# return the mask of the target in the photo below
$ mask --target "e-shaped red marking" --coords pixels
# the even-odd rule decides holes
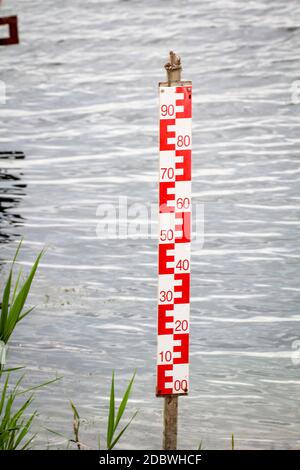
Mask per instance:
[[[160,213],[166,213],[175,212],[175,182],[161,182],[159,185]],[[167,205],[168,201],[174,201],[174,205],[171,206]],[[169,191],[173,189],[172,193]]]
[[[183,93],[184,95],[183,99],[176,99],[176,107],[181,106],[183,106],[183,111],[176,112],[176,118],[191,118],[192,116],[192,102],[191,87],[176,87],[176,94],[179,93]]]
[[[160,120],[160,151],[166,151],[175,150],[175,143],[170,144],[168,141],[169,138],[175,138],[175,130],[173,131],[168,130],[169,125],[170,126],[174,126],[175,124],[175,119],[164,119]]]
[[[174,304],[185,304],[190,302],[190,273],[178,273],[174,275],[174,281],[178,280],[182,282],[178,285],[174,284],[174,293],[181,293],[180,297],[175,297],[174,300]]]
[[[6,25],[6,23],[9,27],[9,37],[5,38],[0,38],[0,44],[1,46],[17,44],[19,43],[18,30],[17,16],[9,16],[11,17],[6,17],[0,18],[0,26],[2,25]]]
[[[182,174],[176,174],[175,176],[175,180],[178,181],[190,181],[191,179],[191,150],[176,150],[175,155],[177,157],[182,157],[182,162],[176,161],[176,158],[175,161],[175,169],[178,170],[183,170]]]
[[[173,365],[171,364],[163,364],[157,366],[157,386],[156,393],[159,397],[159,395],[172,394],[173,390],[172,386],[171,388],[166,386],[167,382],[172,384],[173,380],[173,376],[166,376],[166,372],[168,371],[172,371],[173,369]]]
[[[167,263],[174,263],[175,259],[174,253],[175,244],[173,243],[168,243],[166,244],[160,244],[159,247],[159,274],[173,274],[174,272],[174,266],[172,267],[167,267]],[[169,251],[173,251],[173,253],[172,254],[168,254]]]
[[[182,233],[182,235],[176,237],[175,239],[175,243],[187,243],[191,241],[191,213],[189,212],[177,212],[175,215],[175,231],[183,232]],[[181,223],[176,223],[176,222],[180,222]]]
[[[174,322],[174,318],[173,313],[174,309],[174,305],[168,304],[169,305],[161,304],[163,305],[158,305],[158,335],[166,335],[173,334],[174,329],[172,328],[174,327],[166,327],[167,323],[171,323]],[[171,312],[171,314],[167,315],[168,312]]]
[[[173,353],[178,352],[180,353],[180,357],[174,357],[173,359],[173,363],[176,364],[183,364],[188,363],[189,355],[189,334],[187,333],[183,333],[179,334],[175,334],[174,337],[174,341],[180,341],[181,343],[179,346],[175,345],[173,348]]]

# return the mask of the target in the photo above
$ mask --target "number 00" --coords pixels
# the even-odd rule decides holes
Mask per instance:
[[[176,391],[180,391],[187,392],[188,390],[187,384],[187,380],[183,379],[185,380],[175,380],[174,385],[175,392]]]

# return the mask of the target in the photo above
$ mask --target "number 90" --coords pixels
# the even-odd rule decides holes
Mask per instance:
[[[170,104],[171,105],[162,105],[161,108],[161,114],[163,117],[168,116],[173,116],[174,114],[174,105]]]

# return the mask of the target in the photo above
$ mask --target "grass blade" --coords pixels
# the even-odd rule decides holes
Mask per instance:
[[[114,381],[114,371],[112,374],[111,388],[110,395],[109,414],[108,418],[107,435],[107,447],[110,448],[111,442],[113,437],[115,426],[115,402]]]
[[[30,290],[32,282],[36,272],[39,263],[44,251],[41,251],[36,260],[32,268],[28,277],[16,296],[16,297],[9,311],[9,316],[8,316],[6,332],[5,337],[2,341],[7,342],[15,327],[17,323],[20,319],[21,312],[23,308]]]
[[[12,270],[11,270],[4,290],[3,295],[1,308],[0,327],[0,340],[4,341],[6,334],[5,336],[7,322],[8,312],[9,302],[11,287],[12,274]]]
[[[131,379],[127,388],[124,395],[118,410],[117,416],[114,428],[114,432],[115,431],[121,419],[126,408],[131,391],[133,383],[135,378],[136,372],[134,372],[132,379]]]
[[[31,387],[22,391],[16,393],[16,396],[22,395],[27,393],[31,391],[39,389],[48,385],[56,382],[57,381],[62,379],[62,377],[58,377],[56,378],[43,383],[36,386]]]
[[[18,245],[18,246],[12,262],[12,264],[7,282],[4,290],[1,308],[0,329],[0,340],[5,341],[6,334],[7,321],[9,310],[9,302],[10,298],[13,268],[16,260],[22,243],[22,239]],[[21,272],[19,272],[15,287],[14,289],[13,298],[14,299],[16,291],[20,278]]]
[[[203,445],[203,441],[201,440],[200,442],[197,450],[199,451],[204,449]]]
[[[70,400],[70,404],[73,411],[75,417],[79,420],[80,418],[79,414],[73,402],[71,401]]]
[[[80,419],[79,413],[78,412],[75,406],[72,401],[70,401],[71,409],[72,407],[74,417],[73,424],[73,430],[75,439],[71,441],[74,442],[77,446],[78,450],[81,450],[81,445],[79,437]]]
[[[1,416],[5,400],[7,392],[9,378],[9,374],[8,374],[5,382],[4,385],[1,396],[0,407],[0,416]]]
[[[12,371],[16,371],[22,369],[24,369],[25,366],[18,366],[20,367],[16,367],[7,369],[2,369],[1,372],[2,373],[7,373]],[[1,376],[1,375],[0,373],[0,378]]]
[[[35,309],[35,306],[34,306],[30,308],[22,314],[20,316],[19,314],[18,322],[22,320],[24,318]]]
[[[136,411],[130,420],[127,424],[122,430],[111,444],[111,446],[107,449],[110,450],[114,448],[114,447],[117,443],[121,437],[127,429],[135,417],[137,415],[138,411]]]
[[[18,273],[15,285],[13,294],[12,299],[12,301],[13,303],[16,297],[17,291],[19,286],[20,280],[22,273],[22,269],[20,269],[19,273]]]

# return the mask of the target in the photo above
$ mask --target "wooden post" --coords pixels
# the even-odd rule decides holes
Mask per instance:
[[[165,299],[160,299],[158,310],[159,323],[164,325],[163,329],[158,329],[158,353],[157,396],[163,396],[164,400],[163,435],[163,450],[177,450],[178,414],[178,396],[188,394],[188,357],[189,323],[189,286],[190,266],[189,255],[190,235],[185,232],[186,238],[181,240],[174,237],[171,242],[175,245],[167,247],[170,251],[165,259],[163,248],[159,253],[159,285],[162,293],[168,292],[178,292],[178,287],[172,286],[172,281],[163,280],[165,274],[167,279],[171,268],[163,263],[171,262],[177,242],[185,242],[178,244],[178,253],[181,247],[185,247],[184,256],[186,271],[180,274],[174,269],[174,280],[176,275],[187,280],[186,289],[186,296],[182,296],[182,300],[177,298],[174,306],[174,293],[172,299],[167,299],[169,305],[164,305]],[[161,106],[160,149],[160,161],[169,161],[169,168],[160,168],[164,172],[160,179],[160,191],[164,194],[163,184],[177,185],[179,193],[179,203],[185,196],[187,201],[191,202],[190,186],[191,174],[191,138],[188,120],[191,121],[191,81],[181,81],[181,73],[182,69],[180,57],[171,50],[168,63],[164,65],[167,73],[167,81],[159,84],[161,93],[167,96],[162,100],[166,103]],[[171,130],[164,130],[166,125],[173,125],[177,122],[179,126],[183,120],[183,135],[179,134],[179,143],[170,144],[169,138],[175,138],[175,132]],[[175,233],[175,225],[164,225],[164,213],[173,212],[160,206],[160,229],[163,233]],[[179,330],[180,334],[174,335],[174,325],[172,334],[171,321],[175,322],[173,315],[177,315],[179,309],[183,316],[179,315],[179,323],[184,325],[183,329]],[[177,170],[175,161],[177,150],[183,159],[183,163],[179,163],[180,167],[184,169],[182,174],[175,175]],[[173,350],[181,356],[175,358],[175,365],[173,361]],[[170,344],[174,341],[182,341],[180,346]],[[190,216],[190,211],[188,207],[183,216]],[[167,87],[171,87],[176,91],[170,90],[171,95],[167,91]],[[160,237],[160,244],[165,243],[164,239]],[[166,167],[168,164],[159,165]],[[180,94],[178,99],[176,93]],[[170,158],[174,160],[170,163]]]
[[[177,436],[178,422],[177,424],[178,416],[178,395],[168,395],[164,397],[164,416],[163,421],[164,419],[163,428],[163,450],[177,450]]]
[[[178,395],[166,395],[164,398],[164,405],[163,428],[163,450],[177,450],[178,419]],[[170,51],[170,55],[169,62],[165,64],[165,68],[167,72],[167,76],[168,86],[173,86],[181,81],[181,73],[182,69],[180,57],[176,55],[173,51]]]

